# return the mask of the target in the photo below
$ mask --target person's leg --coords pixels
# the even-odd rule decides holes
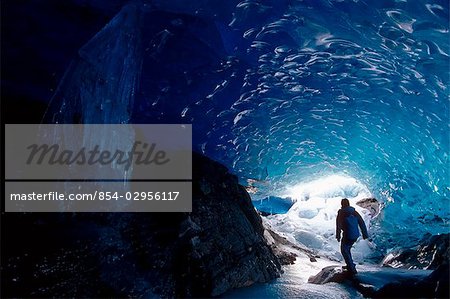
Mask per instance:
[[[356,266],[353,262],[351,254],[351,248],[355,242],[355,240],[349,240],[343,239],[341,242],[341,252],[345,262],[347,266],[348,271],[355,273],[356,273]]]
[[[350,252],[348,244],[344,238],[341,242],[341,253],[348,268],[350,257]]]

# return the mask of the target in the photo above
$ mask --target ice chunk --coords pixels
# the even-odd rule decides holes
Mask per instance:
[[[142,52],[140,26],[141,8],[137,5],[131,4],[126,6],[98,33],[79,50],[79,56],[69,67],[61,81],[51,101],[50,107],[45,116],[44,121],[52,123],[109,123],[113,124],[128,123],[130,119],[136,90],[140,79],[142,60]]]

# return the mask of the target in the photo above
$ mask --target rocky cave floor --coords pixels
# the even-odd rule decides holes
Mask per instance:
[[[360,263],[357,267],[358,273],[354,276],[343,270],[342,265],[325,257],[321,257],[309,249],[295,245],[269,228],[265,222],[266,238],[272,249],[283,265],[283,273],[280,277],[266,284],[257,284],[250,287],[234,290],[226,294],[224,298],[350,298],[449,298],[449,234],[436,235],[426,234],[418,245],[412,248],[399,249],[387,255],[380,264]]]

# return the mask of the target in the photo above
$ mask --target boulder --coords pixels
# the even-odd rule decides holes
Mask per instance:
[[[400,249],[392,252],[385,257],[382,263],[382,267],[376,266],[358,266],[358,273],[354,276],[349,275],[338,266],[331,266],[325,268],[315,276],[310,277],[308,282],[318,284],[322,284],[332,282],[343,283],[347,283],[351,285],[366,297],[412,298],[449,298],[449,280],[449,234],[436,235],[426,234],[419,244],[412,248]]]
[[[444,263],[448,263],[450,259],[449,234],[432,235],[428,233],[420,240],[417,246],[410,248],[398,248],[390,252],[382,261],[383,266],[394,267],[392,268],[430,269],[432,270],[437,268]]]
[[[349,280],[353,279],[353,275],[348,272],[343,270],[340,266],[330,266],[323,268],[319,273],[314,276],[312,276],[308,279],[308,283],[319,284],[323,284],[333,282],[341,283],[347,280]]]
[[[417,270],[395,269],[376,266],[359,266],[357,275],[352,275],[345,271],[339,266],[330,266],[325,268],[316,275],[309,278],[308,283],[323,284],[333,282],[346,284],[354,288],[358,291],[365,297],[386,298],[421,298],[438,297],[438,291],[443,292],[437,289],[435,284],[429,280],[433,273],[429,270]]]
[[[428,295],[432,293],[436,297],[441,297],[450,298],[449,276],[450,263],[450,246],[449,242],[450,234],[433,235],[428,233],[420,240],[417,246],[409,248],[398,248],[390,252],[382,261],[383,266],[388,267],[406,269],[422,269],[435,270],[427,278],[415,283],[415,286],[408,286],[409,290],[415,290],[416,294],[428,290]]]
[[[289,241],[289,240],[273,230],[263,216],[263,224],[265,228],[264,236],[265,236],[267,242],[270,246],[273,252],[277,257],[282,265],[290,265],[295,263],[297,257],[301,256],[305,256],[309,258],[310,262],[316,262],[320,257],[311,250],[305,247],[301,247]]]

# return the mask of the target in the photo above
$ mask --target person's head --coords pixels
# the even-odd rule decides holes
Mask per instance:
[[[341,201],[341,205],[343,209],[344,208],[350,206],[349,200],[347,198],[343,198]]]

